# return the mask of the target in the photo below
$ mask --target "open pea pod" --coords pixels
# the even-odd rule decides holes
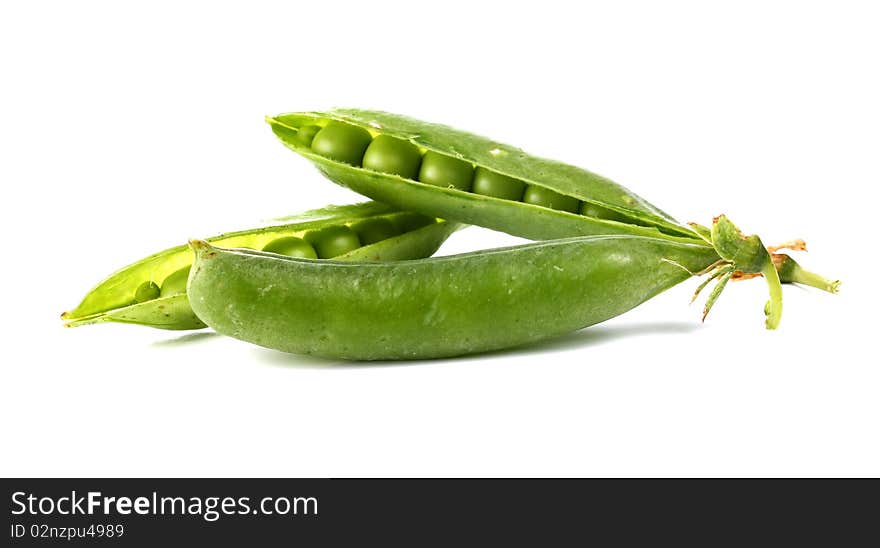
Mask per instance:
[[[352,261],[395,261],[428,257],[461,225],[394,209],[377,201],[347,206],[332,206],[285,218],[282,222],[252,229],[222,234],[208,239],[212,243],[234,248],[257,249],[277,254],[310,259],[331,258]],[[182,330],[204,328],[205,324],[195,315],[190,307],[186,292],[192,254],[186,245],[179,245],[152,255],[123,268],[108,277],[89,292],[78,306],[62,315],[68,327],[107,322],[131,323],[165,329]]]
[[[363,195],[404,209],[491,228],[529,239],[551,239],[581,235],[630,234],[657,237],[679,237],[683,241],[698,238],[693,230],[676,222],[673,218],[628,189],[604,177],[577,167],[528,154],[517,148],[447,126],[419,121],[403,116],[370,110],[338,109],[325,112],[309,112],[285,114],[266,118],[272,129],[286,146],[313,162],[326,177]]]

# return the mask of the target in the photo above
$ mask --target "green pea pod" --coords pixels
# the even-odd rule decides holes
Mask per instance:
[[[530,155],[514,147],[449,127],[382,112],[352,109],[284,114],[266,119],[273,131],[286,146],[315,163],[320,171],[331,180],[371,198],[403,209],[491,228],[529,239],[548,239],[597,234],[627,234],[675,238],[687,241],[698,237],[690,227],[680,225],[671,217],[636,194],[606,178],[577,167]]]
[[[564,334],[620,315],[717,261],[714,247],[700,243],[681,243],[655,238],[619,235],[569,238],[453,256],[394,263],[349,263],[285,258],[252,251],[221,249],[199,240],[189,243],[196,254],[188,289],[193,311],[217,332],[281,351],[352,360],[385,360],[438,358],[509,348]]]
[[[267,248],[282,253],[287,252],[303,257],[316,257],[315,247],[300,237],[312,235],[319,241],[323,235],[330,245],[339,245],[339,241],[326,238],[328,229],[340,229],[352,244],[340,249],[348,251],[333,258],[340,260],[372,260],[395,261],[427,257],[434,253],[439,247],[460,225],[399,211],[382,203],[369,202],[350,206],[332,206],[286,218],[283,223],[219,235],[209,239],[212,243],[232,247],[259,249]],[[125,267],[108,277],[89,292],[78,306],[62,315],[68,327],[107,322],[131,323],[172,330],[200,329],[206,326],[191,310],[186,292],[186,281],[193,257],[185,244],[162,251]],[[360,247],[357,232],[362,223],[376,221],[396,223],[406,230],[386,232],[384,239]]]
[[[737,275],[763,275],[768,283],[767,326],[775,329],[781,316],[782,304],[780,283],[811,281],[820,288],[836,291],[837,284],[811,274],[794,279],[793,270],[776,272],[781,263],[775,263],[756,235],[746,238],[723,215],[709,228],[694,224],[685,227],[639,196],[608,179],[576,167],[526,154],[519,149],[456,129],[383,112],[349,109],[339,109],[326,112],[292,113],[266,118],[273,131],[286,146],[315,163],[320,171],[331,180],[371,198],[409,210],[491,228],[529,239],[551,239],[587,235],[617,234],[647,236],[682,243],[702,241],[715,247],[717,254],[708,281],[719,280],[704,309],[704,318],[730,279]]]

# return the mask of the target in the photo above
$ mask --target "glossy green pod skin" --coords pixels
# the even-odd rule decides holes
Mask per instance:
[[[162,329],[179,330],[199,329],[206,326],[192,311],[185,291],[187,278],[184,273],[192,263],[192,255],[187,246],[181,245],[162,251],[125,267],[108,277],[89,292],[78,306],[62,315],[68,327],[107,322],[138,324]],[[346,206],[332,206],[281,219],[279,223],[252,229],[218,235],[208,240],[222,246],[259,249],[285,238],[300,237],[309,232],[336,226],[346,226],[372,220],[388,223],[411,222],[412,213],[399,211],[389,206],[375,202]],[[335,258],[339,260],[378,261],[396,261],[423,258],[432,255],[439,247],[460,225],[430,218],[420,218],[421,227],[362,247]]]
[[[698,238],[691,228],[684,226],[636,194],[606,178],[577,167],[530,155],[514,147],[446,126],[428,123],[389,113],[352,109],[338,109],[333,111],[284,114],[267,119],[273,131],[286,146],[313,162],[324,175],[333,181],[371,198],[403,209],[494,229],[533,240],[562,238],[582,235],[621,234],[643,235],[687,241]],[[509,199],[438,185],[433,179],[428,183],[386,172],[359,167],[358,161],[337,161],[297,139],[299,128],[341,122],[368,131],[373,138],[385,136],[407,141],[424,153],[440,154],[466,162],[477,168],[515,179],[536,190],[545,189],[568,197],[567,212]],[[612,213],[601,218],[582,215],[581,211],[594,211],[580,206],[583,201]]]
[[[717,260],[712,246],[636,236],[597,236],[555,240],[474,253],[396,263],[351,263],[284,258],[251,251],[215,248],[202,241],[190,242],[196,255],[187,290],[195,313],[219,333],[281,351],[352,360],[394,360],[440,358],[509,348],[564,334],[617,316],[691,276],[686,270],[697,271]]]

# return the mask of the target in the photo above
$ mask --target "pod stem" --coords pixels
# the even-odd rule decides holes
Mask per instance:
[[[839,288],[841,284],[841,280],[830,280],[818,274],[799,268],[796,276],[792,278],[793,283],[802,284],[816,288],[835,294],[839,292]]]
[[[766,317],[765,324],[768,329],[776,329],[781,321],[783,301],[782,288],[779,275],[772,261],[768,260],[761,269],[761,273],[767,281],[770,297],[765,306],[765,313]]]
[[[834,294],[838,293],[841,282],[840,280],[832,280],[803,268],[792,258],[786,254],[781,254],[773,253],[772,258],[775,268],[779,274],[782,283],[794,283],[813,287]]]
[[[712,243],[721,258],[729,262],[728,266],[724,267],[728,272],[720,278],[719,285],[710,297],[706,312],[718,297],[726,282],[734,275],[732,271],[739,273],[738,277],[742,278],[760,275],[766,279],[769,292],[769,299],[765,305],[766,325],[767,329],[777,329],[782,315],[782,293],[780,276],[772,257],[757,235],[745,236],[726,216],[722,215],[713,220],[711,231]]]

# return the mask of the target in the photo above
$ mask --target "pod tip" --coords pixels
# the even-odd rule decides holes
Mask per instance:
[[[213,255],[213,247],[204,240],[196,239],[189,239],[188,245],[197,256],[203,256],[208,257]]]

